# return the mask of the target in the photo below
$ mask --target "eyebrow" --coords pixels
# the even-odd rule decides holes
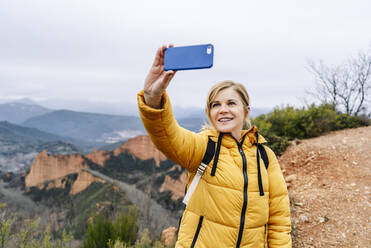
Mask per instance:
[[[227,99],[226,101],[228,102],[229,101],[238,101],[238,99]],[[214,103],[219,102],[221,101],[213,101],[210,103]]]
[[[234,102],[239,100],[237,99],[228,99],[225,101],[229,102],[234,101]],[[211,103],[210,101],[210,106],[211,106],[215,103],[220,103],[220,101],[212,101]]]

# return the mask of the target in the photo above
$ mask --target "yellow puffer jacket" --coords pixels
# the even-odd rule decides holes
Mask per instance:
[[[269,161],[268,171],[260,160],[260,170],[264,195],[259,193],[255,134],[258,130],[254,127],[248,130],[243,130],[241,140],[238,141],[228,134],[224,134],[221,140],[219,156],[215,176],[211,175],[213,159],[205,171],[182,216],[176,247],[225,248],[239,247],[243,248],[276,247],[291,247],[291,227],[289,201],[287,189],[281,170],[275,155],[269,148],[265,146]],[[220,134],[216,130],[210,130],[194,133],[179,126],[173,116],[169,99],[166,92],[163,97],[163,109],[155,109],[144,104],[143,91],[138,94],[138,102],[141,119],[153,143],[160,150],[170,159],[187,169],[189,173],[189,186],[206,151],[209,136],[216,143]],[[258,136],[259,143],[265,142],[264,137]]]

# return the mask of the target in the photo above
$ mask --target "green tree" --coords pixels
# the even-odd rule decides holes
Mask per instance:
[[[137,213],[136,209],[129,209],[128,211],[122,210],[117,216],[114,222],[107,216],[100,214],[94,218],[93,222],[89,225],[86,233],[84,242],[82,248],[99,248],[108,247],[114,245],[116,241],[119,241],[126,245],[131,245],[135,242],[137,235],[138,230],[137,217]]]

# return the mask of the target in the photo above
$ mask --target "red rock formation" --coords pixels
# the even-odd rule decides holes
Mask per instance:
[[[182,197],[184,197],[184,193],[186,182],[187,184],[187,179],[188,177],[186,172],[183,172],[177,180],[173,179],[169,176],[165,176],[165,179],[159,190],[159,192],[162,192],[167,190],[171,191],[171,198],[172,200],[176,200]]]
[[[94,152],[89,154],[87,154],[84,156],[93,162],[101,166],[103,166],[106,160],[110,158],[110,152],[106,151],[99,151],[96,149],[94,149]]]
[[[105,181],[101,179],[96,177],[85,171],[80,171],[75,182],[73,182],[71,190],[69,193],[72,194],[76,194],[84,190],[90,185],[94,182],[100,182],[104,183]],[[45,189],[48,190],[55,188],[65,188],[67,183],[66,177],[63,177],[51,180],[48,181],[47,186]],[[45,187],[43,183],[45,182],[42,183],[37,185],[36,187],[40,188],[38,189],[42,189]]]
[[[175,243],[177,234],[177,229],[174,227],[170,227],[162,231],[161,238],[161,242],[165,247],[169,247],[173,245]]]
[[[156,163],[156,166],[159,166],[161,161],[166,160],[166,158],[153,144],[148,136],[144,135],[141,135],[134,138],[130,139],[124,144],[120,147],[116,148],[113,152],[115,156],[116,156],[124,151],[128,152],[130,154],[134,157],[141,159],[141,160],[154,159]]]
[[[73,173],[79,173],[77,179],[72,186],[71,193],[74,194],[80,192],[86,188],[92,183],[100,180],[86,172],[80,171],[88,166],[83,156],[78,154],[68,155],[50,155],[44,150],[37,156],[31,166],[30,171],[25,178],[25,183],[26,187],[37,186],[47,181],[54,181],[49,184],[49,187],[63,187],[65,186],[61,178]],[[123,152],[127,152],[135,158],[138,158],[142,160],[153,159],[155,160],[157,166],[159,166],[160,162],[167,159],[159,150],[157,150],[154,146],[148,136],[141,135],[137,137],[130,139],[124,144],[113,151],[113,156],[117,156]],[[94,150],[94,152],[89,154],[84,155],[86,158],[99,165],[104,166],[105,162],[109,159],[112,153],[107,151],[100,151]],[[173,186],[169,185],[175,185],[176,192],[174,197],[178,197],[179,193],[177,192],[179,187],[175,181],[170,181],[171,178],[166,181],[167,183],[163,186],[164,190],[169,189]]]
[[[44,149],[35,159],[31,166],[29,174],[25,177],[25,183],[26,187],[36,186],[46,181],[57,179],[65,176],[70,174],[80,172],[82,168],[87,168],[87,164],[82,156],[78,154],[68,155],[59,155],[55,156],[49,155]]]
[[[74,182],[70,192],[72,194],[76,194],[84,190],[94,182],[100,182],[104,183],[105,181],[99,178],[92,175],[88,172],[84,171],[81,171],[78,175],[77,180]]]

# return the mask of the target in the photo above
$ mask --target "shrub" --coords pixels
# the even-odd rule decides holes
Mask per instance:
[[[137,211],[132,209],[128,211],[122,210],[114,222],[107,216],[103,214],[99,214],[88,227],[82,248],[97,248],[110,247],[114,247],[111,245],[117,245],[114,243],[119,243],[121,242],[126,245],[131,245],[135,242],[138,230],[137,219]]]
[[[144,229],[142,233],[140,234],[140,238],[136,241],[135,245],[131,246],[129,246],[126,244],[118,240],[114,241],[110,240],[108,243],[108,247],[111,248],[165,248],[161,243],[159,240],[155,241],[151,240],[150,235],[150,233],[148,229]],[[174,247],[174,244],[173,246],[170,247]]]
[[[29,248],[66,248],[71,246],[69,244],[72,239],[72,235],[67,233],[63,231],[61,239],[52,239],[49,227],[45,230],[38,230],[39,226],[39,219],[27,219],[23,220],[22,226],[19,231],[12,232],[12,229],[16,229],[15,225],[15,221],[16,215],[8,216],[6,212],[6,204],[0,204],[0,208],[1,212],[0,217],[0,248],[10,247]]]
[[[258,127],[261,134],[266,137],[270,144],[270,147],[274,150],[277,155],[281,154],[289,144],[289,140],[310,138],[312,137],[316,137],[328,132],[348,128],[352,128],[370,125],[370,120],[366,117],[360,117],[352,116],[336,111],[333,105],[328,104],[324,104],[317,106],[313,104],[308,107],[296,109],[294,107],[288,106],[280,108],[275,108],[273,112],[261,115],[252,120],[252,123]]]
[[[100,248],[107,247],[107,243],[113,236],[113,226],[111,221],[107,218],[100,214],[98,216],[94,218],[93,223],[88,226],[87,234],[82,247],[85,248]]]

